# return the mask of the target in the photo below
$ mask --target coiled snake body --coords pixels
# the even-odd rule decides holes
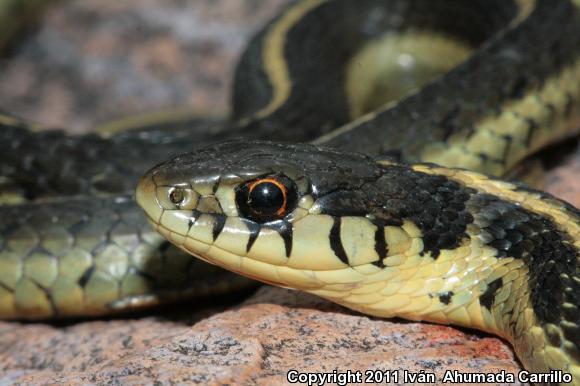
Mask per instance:
[[[580,16],[577,3],[566,0],[439,0],[302,0],[289,6],[254,38],[242,58],[236,74],[231,132],[247,140],[226,142],[181,155],[152,169],[140,181],[136,197],[155,229],[182,250],[230,270],[272,284],[305,290],[367,314],[455,324],[492,332],[509,340],[525,367],[533,371],[562,370],[580,380],[580,211],[546,194],[479,174],[504,175],[526,156],[546,145],[576,133],[580,122]],[[96,312],[132,304],[149,295],[147,281],[156,282],[163,267],[176,263],[169,276],[194,267],[188,257],[158,257],[152,269],[148,254],[158,251],[161,242],[142,227],[131,197],[118,198],[126,179],[111,179],[115,172],[134,175],[125,162],[107,163],[113,172],[97,172],[74,186],[81,196],[105,190],[108,196],[92,202],[94,213],[115,208],[116,229],[98,244],[87,247],[80,264],[69,252],[80,244],[57,245],[58,254],[45,245],[43,249],[59,256],[47,262],[36,248],[22,247],[28,255],[24,260],[13,250],[1,262],[15,273],[1,278],[3,315],[10,317]],[[179,132],[158,135],[165,141],[149,162],[195,147],[195,139],[187,139]],[[93,158],[110,160],[97,154],[113,142],[135,149],[149,148],[159,133],[143,138],[129,134],[110,140],[92,139],[96,147]],[[75,214],[83,211],[73,200],[52,199],[55,183],[43,184],[51,205]],[[32,220],[5,228],[4,235],[19,230],[20,246],[35,234]],[[80,220],[63,226],[65,238],[86,228],[98,232],[98,224]],[[132,240],[122,242],[126,259],[117,259],[116,231]],[[278,144],[256,140],[313,141],[315,145]],[[32,134],[5,117],[15,136]],[[32,177],[15,186],[33,193]],[[81,268],[62,269],[63,255]],[[49,278],[40,272],[41,262],[54,274]],[[36,197],[39,210],[53,211]],[[143,240],[151,240],[149,248],[141,247]],[[179,282],[192,280],[186,273]]]

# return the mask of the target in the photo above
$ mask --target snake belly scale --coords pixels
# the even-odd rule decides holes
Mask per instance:
[[[580,21],[577,4],[567,1],[462,2],[458,1],[357,1],[297,1],[261,32],[242,58],[235,95],[252,95],[233,109],[240,125],[263,137],[284,129],[315,129],[322,135],[312,145],[284,144],[255,140],[224,142],[178,156],[150,170],[140,181],[136,197],[153,226],[172,243],[205,261],[270,284],[307,291],[366,314],[459,325],[491,332],[509,340],[525,368],[537,372],[561,370],[574,376],[573,384],[580,384],[580,210],[545,193],[479,173],[503,175],[526,156],[549,143],[577,133],[579,120],[580,74]],[[417,89],[409,88],[402,98],[365,112],[365,95],[376,95],[376,90],[360,91],[354,101],[341,82],[349,76],[348,58],[360,51],[361,41],[382,39],[392,33],[413,34],[419,25],[443,35],[462,36],[459,50],[472,49],[466,59],[441,76],[435,76]],[[273,42],[278,45],[278,54],[255,55]],[[335,20],[327,35],[318,32],[326,19]],[[318,36],[314,43],[298,41],[297,36]],[[294,58],[317,58],[316,62]]]
[[[165,290],[171,294],[224,292],[240,288],[218,271],[207,271],[182,250],[211,263],[264,282],[307,291],[367,314],[455,324],[489,331],[510,341],[525,367],[534,371],[564,370],[580,380],[579,295],[580,216],[578,210],[546,194],[479,174],[504,175],[526,156],[544,146],[577,133],[580,121],[580,4],[567,0],[300,0],[289,5],[251,41],[236,70],[231,121],[209,129],[209,136],[191,136],[192,120],[152,123],[106,138],[91,136],[71,138],[61,133],[36,133],[27,125],[7,115],[2,117],[2,196],[13,203],[1,207],[0,312],[4,318],[30,318],[101,314],[161,301]],[[181,155],[152,169],[140,180],[136,197],[154,228],[180,249],[171,249],[149,228],[129,192],[145,168],[205,143],[235,135],[247,140],[226,142]],[[258,139],[292,142],[312,141],[315,145],[276,144]],[[369,73],[369,64],[386,63]]]

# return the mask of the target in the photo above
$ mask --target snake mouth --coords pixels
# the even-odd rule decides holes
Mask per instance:
[[[252,272],[248,265],[249,262],[256,263],[247,257],[238,255],[214,244],[205,242],[188,237],[182,239],[176,240],[175,233],[163,225],[156,222],[148,216],[148,219],[158,232],[178,247],[188,253],[205,262],[225,269],[249,278],[255,280],[271,285],[285,288],[294,289],[282,280],[274,280]],[[277,276],[276,267],[266,263],[258,262],[265,266],[270,266],[273,274]]]

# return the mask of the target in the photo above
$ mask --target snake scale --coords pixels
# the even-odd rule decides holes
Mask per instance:
[[[251,40],[235,74],[232,120],[207,138],[188,135],[187,124],[169,131],[155,125],[105,138],[94,136],[72,138],[60,133],[34,133],[27,125],[9,116],[1,118],[5,162],[1,163],[3,195],[14,203],[1,207],[0,315],[13,319],[101,313],[147,304],[198,291],[190,285],[195,280],[210,293],[209,277],[225,291],[235,289],[218,271],[210,271],[181,250],[226,269],[271,284],[307,291],[367,314],[460,325],[492,332],[510,341],[524,366],[535,373],[562,370],[580,381],[580,211],[548,194],[486,175],[502,176],[537,149],[577,133],[580,122],[580,3],[567,0],[361,0],[303,0],[292,3]],[[137,199],[153,227],[180,249],[172,248],[143,224],[143,216],[128,192],[140,171],[177,153],[182,154],[153,168],[138,182]],[[212,144],[187,154],[200,144],[232,136],[246,138]]]

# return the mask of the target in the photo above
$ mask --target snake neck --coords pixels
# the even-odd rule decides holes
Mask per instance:
[[[461,216],[454,219],[450,229],[438,229],[438,244],[447,244],[446,248],[437,249],[430,240],[432,228],[421,226],[421,221],[406,221],[400,226],[387,225],[379,230],[388,246],[385,258],[380,264],[352,267],[359,274],[349,280],[345,274],[321,280],[334,283],[318,288],[304,290],[363,313],[383,317],[398,317],[473,328],[498,335],[511,342],[524,367],[537,372],[560,370],[580,379],[580,358],[578,346],[578,264],[580,244],[576,237],[580,232],[580,218],[577,210],[555,200],[546,203],[542,194],[466,171],[454,171],[434,166],[418,165],[413,169],[433,175],[443,175],[472,191],[464,207],[474,220],[466,225],[465,233],[468,237],[460,242],[449,237],[458,231],[452,227],[462,222]],[[343,233],[361,233],[361,223]],[[370,221],[366,225],[370,231],[378,223]]]
[[[365,283],[334,285],[329,289],[307,291],[362,313],[382,317],[399,317],[411,320],[453,325],[476,329],[500,336],[512,344],[517,356],[525,368],[544,373],[557,370],[574,375],[574,379],[580,379],[580,368],[578,360],[571,362],[559,350],[566,345],[570,351],[574,351],[573,343],[563,340],[557,324],[542,324],[536,319],[530,299],[530,289],[527,283],[528,272],[521,261],[510,259],[500,261],[494,257],[494,252],[488,248],[474,248],[473,244],[469,247],[461,247],[455,255],[444,255],[436,262],[418,265],[415,258],[390,257],[386,260],[393,261],[398,258],[401,262],[397,268],[385,268],[382,275],[376,274]],[[440,278],[428,278],[431,275],[455,270],[455,274]],[[374,280],[383,275],[388,282]]]

